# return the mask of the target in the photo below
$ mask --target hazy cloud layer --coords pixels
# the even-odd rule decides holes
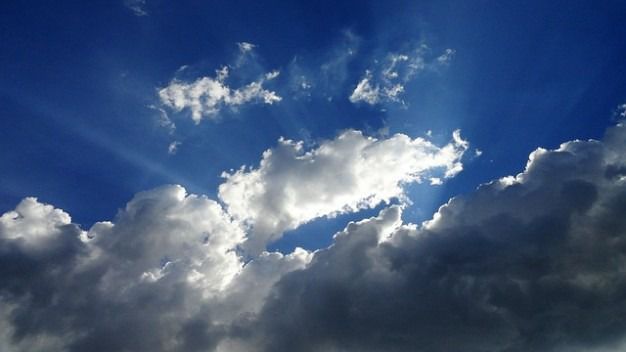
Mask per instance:
[[[259,168],[251,169],[243,168],[231,174],[225,173],[226,181],[219,188],[219,197],[227,206],[228,212],[237,219],[252,227],[246,248],[256,252],[263,250],[268,242],[280,237],[282,233],[318,217],[334,215],[372,207],[396,197],[403,197],[403,185],[428,179],[432,182],[440,182],[440,178],[452,177],[462,170],[461,158],[469,145],[467,141],[462,140],[458,131],[454,132],[452,141],[443,147],[439,147],[422,138],[413,139],[400,133],[383,140],[365,136],[359,131],[347,130],[333,140],[323,142],[315,149],[306,151],[301,141],[281,140],[278,147],[264,152]]]
[[[245,261],[238,250],[248,236],[219,203],[202,196],[188,195],[181,186],[166,186],[138,194],[109,222],[97,223],[87,231],[72,223],[69,214],[31,198],[24,199],[15,209],[0,216],[0,347],[5,351],[351,351],[605,351],[622,349],[626,333],[626,146],[626,126],[620,125],[609,130],[603,141],[572,141],[554,150],[537,149],[531,156],[524,173],[485,184],[471,194],[451,199],[428,222],[417,226],[401,222],[401,206],[388,207],[377,217],[352,223],[336,235],[332,246],[312,253],[299,249],[288,255],[266,252]],[[394,160],[407,145],[427,143],[400,136],[378,141],[348,130],[342,138],[362,146],[342,160],[349,165],[377,154],[376,164]],[[285,141],[265,155],[263,163],[280,162],[299,168],[299,159],[319,164],[323,154],[336,155],[346,141],[339,138],[306,153],[295,142]],[[443,149],[430,145],[426,150],[439,154]],[[370,168],[369,173],[384,173],[387,168]],[[243,172],[243,176],[263,170],[264,164],[257,169]],[[379,201],[393,193],[379,191]],[[324,187],[312,181],[300,185]],[[279,177],[265,180],[282,184]],[[300,176],[305,179],[307,168],[302,168]],[[378,154],[379,148],[395,152]],[[317,179],[325,187],[327,178]],[[455,141],[448,148],[458,150]],[[429,177],[419,173],[411,177]]]

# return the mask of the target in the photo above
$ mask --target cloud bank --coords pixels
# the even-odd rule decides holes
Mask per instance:
[[[246,228],[219,203],[205,197],[187,194],[181,186],[166,186],[138,194],[109,222],[97,223],[87,231],[78,227],[66,212],[28,197],[0,218],[0,347],[5,351],[411,351],[602,351],[623,349],[626,332],[626,215],[626,126],[620,124],[608,130],[602,141],[571,141],[554,150],[539,149],[532,153],[524,172],[480,186],[475,192],[449,200],[430,220],[420,225],[404,224],[401,219],[402,206],[389,206],[376,217],[349,224],[335,236],[333,245],[312,253],[299,249],[288,255],[266,252],[245,261],[238,251],[247,238]],[[293,177],[285,171],[267,179],[261,171],[274,161],[300,170],[300,177],[319,180],[323,191],[329,178],[308,175],[300,162],[321,163],[323,153],[336,154],[347,141],[372,148],[378,162],[369,163],[363,148],[348,148],[347,165],[389,165],[393,172],[398,151],[417,142],[401,136],[377,141],[350,131],[310,152],[303,152],[296,142],[284,141],[264,157],[260,168],[241,172],[243,178],[256,173],[266,184]],[[430,147],[421,153],[438,155],[444,148]],[[374,193],[381,199],[390,195],[381,188]],[[318,212],[316,201],[300,201]],[[385,173],[387,168],[375,167],[370,173]],[[380,147],[394,153],[376,154]],[[312,185],[314,181],[303,181],[302,188]]]

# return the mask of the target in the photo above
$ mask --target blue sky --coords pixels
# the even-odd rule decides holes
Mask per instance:
[[[135,192],[166,183],[180,183],[197,193],[214,194],[221,171],[257,163],[262,151],[274,145],[278,137],[329,139],[345,128],[376,130],[386,125],[391,132],[419,136],[429,130],[445,139],[453,129],[460,128],[469,141],[485,153],[478,159],[466,164],[464,173],[439,189],[434,203],[441,203],[451,195],[472,189],[482,182],[519,171],[530,151],[539,146],[553,147],[568,139],[598,138],[610,123],[614,108],[625,99],[626,72],[622,2],[543,2],[521,3],[444,1],[375,3],[352,2],[317,2],[313,4],[290,2],[181,2],[175,5],[162,1],[149,1],[142,6],[148,15],[138,17],[122,3],[35,2],[3,4],[0,65],[2,136],[0,207],[9,210],[23,196],[34,195],[71,211],[76,221],[86,224],[111,217]],[[274,106],[246,106],[236,113],[225,112],[216,123],[207,120],[195,127],[180,114],[171,116],[180,127],[177,136],[183,143],[174,157],[166,153],[171,137],[155,123],[158,113],[147,106],[159,104],[156,89],[167,84],[181,66],[188,65],[201,76],[231,62],[237,54],[236,42],[253,42],[259,67],[282,70],[284,77],[294,59],[309,75],[317,76],[320,66],[335,59],[350,48],[356,52],[328,85],[334,96],[331,103],[318,91],[312,99],[285,99]],[[406,105],[375,106],[351,104],[347,98],[366,68],[386,55],[424,42],[436,54],[449,47],[457,52],[443,72],[423,74],[408,83],[404,97]],[[274,89],[286,91],[283,80]]]
[[[22,199],[30,196],[71,214],[72,222],[86,231],[99,221],[125,219],[127,203],[140,192],[174,184],[217,201],[236,220],[262,234],[262,249],[290,254],[298,246],[310,251],[327,248],[348,222],[374,217],[391,204],[401,204],[404,223],[419,223],[432,218],[437,209],[455,195],[473,195],[479,185],[524,171],[530,153],[539,147],[555,149],[568,140],[604,139],[605,131],[615,125],[626,101],[626,3],[622,1],[232,1],[117,0],[113,1],[6,1],[0,7],[0,214],[13,210]],[[261,223],[270,210],[253,208],[238,192],[228,199],[220,185],[225,185],[240,168],[244,179],[252,178],[269,148],[277,155],[282,141],[302,141],[303,150],[312,152],[336,140],[347,130],[357,130],[380,141],[396,141],[395,134],[431,141],[436,148],[455,147],[455,156],[419,173],[421,181],[403,174],[397,177],[402,192],[373,199],[356,197],[337,208],[317,211],[316,215],[297,215],[286,205],[276,217],[286,223],[261,231]],[[302,159],[277,159],[263,176],[268,184],[292,179],[290,164]],[[202,103],[195,116],[189,92],[204,78],[200,99],[216,96],[216,104]],[[431,172],[450,171],[458,160],[464,170],[430,183]],[[283,201],[268,196],[257,201],[268,209]],[[247,258],[256,258],[258,248],[249,247]],[[469,148],[451,136],[457,130]],[[315,175],[308,182],[304,173],[302,185],[315,185]],[[374,169],[370,173],[395,173],[391,170]],[[326,173],[325,185],[336,181]],[[235,209],[244,202],[250,209]]]

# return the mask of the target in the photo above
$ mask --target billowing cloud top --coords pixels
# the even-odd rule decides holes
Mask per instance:
[[[0,346],[3,351],[416,351],[598,351],[621,350],[625,345],[626,200],[626,126],[620,124],[610,129],[602,141],[574,141],[562,144],[557,150],[535,150],[522,174],[485,184],[470,194],[452,199],[422,225],[402,224],[402,206],[389,206],[379,216],[349,224],[334,237],[334,244],[313,253],[298,249],[287,255],[266,252],[244,259],[238,250],[250,234],[219,203],[202,196],[188,195],[181,186],[166,186],[138,194],[109,222],[100,222],[85,232],[63,211],[29,197],[0,217]],[[276,185],[295,187],[290,181],[294,174],[304,178],[301,187],[316,187],[338,207],[333,211],[399,195],[398,184],[426,177],[433,164],[452,174],[457,157],[435,162],[441,153],[458,154],[459,140],[441,148],[401,135],[378,141],[350,131],[306,153],[298,143],[286,140],[266,154],[259,169],[237,172],[225,181],[228,188],[232,177],[256,177],[259,185],[245,192],[261,198]],[[291,222],[334,212],[319,206],[317,195],[310,191],[296,203],[284,203],[295,191],[274,193],[275,212]],[[374,187],[375,192],[356,193],[372,165],[384,165],[369,173],[394,172],[395,179],[376,178],[384,187]],[[337,162],[358,169],[335,175],[310,174],[305,165]],[[356,184],[347,194],[328,183],[329,177],[344,181],[346,187]],[[281,204],[302,205],[307,212],[292,212]],[[419,154],[427,161],[413,160]],[[342,201],[332,200],[335,193]]]

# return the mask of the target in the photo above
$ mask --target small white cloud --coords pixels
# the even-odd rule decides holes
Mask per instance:
[[[430,184],[433,185],[441,185],[443,184],[443,180],[441,178],[437,177],[433,177],[431,178],[430,179]]]
[[[145,9],[146,4],[146,0],[125,0],[124,5],[129,9],[137,16],[147,16],[148,14],[146,10]]]
[[[270,80],[274,79],[280,75],[280,71],[276,70],[270,72],[265,75],[266,80]]]
[[[168,154],[172,155],[176,154],[177,151],[179,146],[181,145],[181,142],[179,141],[175,141],[171,143],[170,143],[168,147]]]
[[[370,71],[366,71],[365,77],[359,82],[349,98],[352,103],[365,102],[371,105],[377,104],[381,98],[381,94],[380,87],[376,86],[372,86],[370,82],[372,78]]]
[[[244,86],[234,89],[228,86],[225,81],[229,76],[229,68],[225,66],[216,71],[216,77],[202,77],[192,82],[187,82],[174,79],[167,87],[161,88],[158,92],[159,98],[163,104],[177,112],[187,109],[191,110],[191,117],[197,125],[204,118],[215,118],[223,107],[235,108],[244,104],[261,103],[271,105],[283,99],[275,92],[264,88],[263,83],[278,76],[279,71],[273,71],[266,74],[261,78]]]
[[[248,42],[238,42],[237,45],[239,49],[242,53],[246,53],[252,51],[257,46]]]

